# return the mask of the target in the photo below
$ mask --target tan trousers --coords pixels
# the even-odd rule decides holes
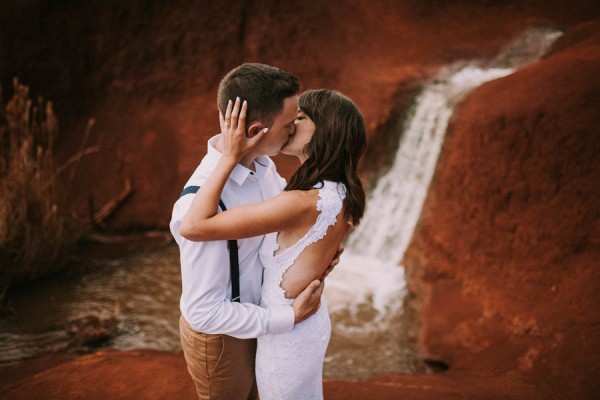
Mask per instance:
[[[201,333],[193,330],[186,320],[181,315],[179,323],[181,343],[188,370],[195,384],[199,400],[251,400],[258,399],[254,373],[254,365],[256,350],[256,339],[239,339],[226,335]]]

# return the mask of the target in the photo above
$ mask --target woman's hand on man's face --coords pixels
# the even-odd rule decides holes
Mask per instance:
[[[261,130],[251,138],[246,137],[246,129],[247,101],[243,101],[238,97],[235,102],[229,101],[227,107],[225,115],[219,112],[220,125],[223,138],[223,155],[229,157],[234,158],[237,162],[247,153],[252,149],[268,130],[267,128]]]

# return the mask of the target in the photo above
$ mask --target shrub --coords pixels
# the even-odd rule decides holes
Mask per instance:
[[[60,261],[67,239],[64,219],[60,216],[57,203],[56,170],[53,146],[58,129],[58,123],[53,111],[51,102],[46,102],[39,96],[35,102],[30,99],[29,88],[14,79],[14,94],[9,102],[4,105],[0,90],[0,289],[7,286],[12,280],[38,277],[61,265]]]

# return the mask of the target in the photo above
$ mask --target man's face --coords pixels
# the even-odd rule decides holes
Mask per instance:
[[[273,156],[278,154],[283,146],[286,144],[291,134],[293,134],[295,127],[295,120],[297,116],[298,104],[298,94],[284,99],[282,111],[274,118],[273,123],[269,128],[269,130],[257,146],[260,153],[269,156]]]

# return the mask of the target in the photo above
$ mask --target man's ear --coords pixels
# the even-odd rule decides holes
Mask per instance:
[[[246,134],[248,138],[252,138],[253,137],[257,134],[263,129],[266,127],[261,123],[257,121],[258,122],[254,122],[247,127]]]

